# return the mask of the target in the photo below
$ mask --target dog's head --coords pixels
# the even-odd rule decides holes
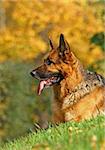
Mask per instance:
[[[54,84],[58,84],[65,78],[71,74],[73,67],[77,60],[71,51],[68,42],[64,39],[64,35],[62,33],[60,36],[59,42],[59,46],[56,48],[55,48],[50,39],[50,43],[51,49],[49,53],[49,56],[45,59],[43,64],[37,68],[33,70],[32,69],[31,75],[40,81],[38,89],[38,94],[42,94],[41,93],[44,88],[44,87],[48,87],[54,85]]]

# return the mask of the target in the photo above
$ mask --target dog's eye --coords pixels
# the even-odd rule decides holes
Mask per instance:
[[[51,65],[53,63],[49,58],[44,61],[47,65]]]

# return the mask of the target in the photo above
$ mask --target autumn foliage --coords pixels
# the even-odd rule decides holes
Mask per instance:
[[[55,47],[58,43],[58,38],[61,32],[63,33],[69,43],[72,50],[82,62],[84,66],[90,68],[88,69],[97,71],[103,75],[105,75],[105,52],[104,29],[104,2],[101,0],[79,0],[31,0],[1,0],[0,3],[0,137],[7,139],[13,138],[25,133],[31,128],[33,128],[33,122],[39,122],[44,125],[44,121],[49,119],[50,113],[50,101],[51,93],[47,91],[43,92],[42,96],[38,97],[35,93],[36,88],[34,82],[29,75],[29,71],[33,69],[32,68],[34,62],[32,62],[36,57],[35,65],[39,62],[49,49],[49,38],[51,38],[55,44]]]
[[[53,39],[56,44],[57,42],[57,38],[60,33],[64,33],[65,36],[68,40],[72,48],[81,60],[86,64],[92,63],[98,59],[103,59],[103,54],[101,50],[101,47],[94,44],[90,42],[90,38],[97,33],[104,32],[104,28],[103,17],[104,6],[101,2],[89,1],[84,0],[79,2],[75,0],[71,1],[67,0],[66,1],[62,0],[61,1],[51,0],[44,0],[40,1],[36,0],[28,1],[21,1],[14,0],[16,1],[6,1],[2,2],[5,10],[6,20],[6,26],[5,30],[1,32],[0,41],[0,55],[1,53],[0,60],[2,61],[10,58],[15,59],[23,59],[23,60],[35,58],[40,52],[45,53],[48,48],[48,39],[49,37]]]

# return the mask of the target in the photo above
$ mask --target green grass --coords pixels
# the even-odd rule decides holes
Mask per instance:
[[[32,133],[26,136],[27,137],[22,137],[11,142],[6,143],[3,147],[0,148],[0,150],[51,150],[49,149],[54,150],[94,150],[92,149],[98,150],[102,149],[103,150],[105,147],[105,129],[104,131],[105,123],[105,117],[101,116],[100,117],[79,123],[71,122],[70,122],[58,125],[60,126],[49,127],[49,129],[45,130],[38,131],[37,133]]]

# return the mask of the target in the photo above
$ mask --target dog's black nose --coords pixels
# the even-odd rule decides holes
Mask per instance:
[[[32,71],[30,72],[31,76],[33,76],[34,77],[36,73],[36,71]]]

